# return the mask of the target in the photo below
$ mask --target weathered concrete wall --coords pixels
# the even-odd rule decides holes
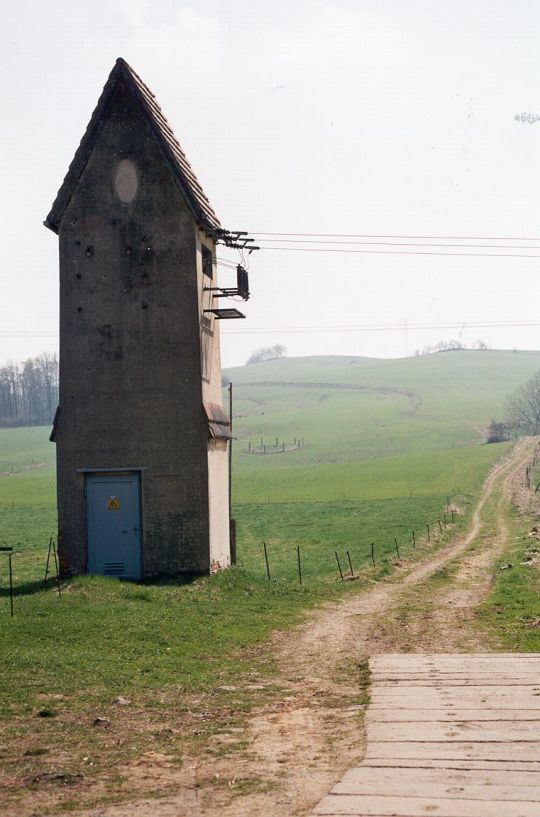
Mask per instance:
[[[202,410],[197,264],[197,231],[193,217],[140,111],[120,81],[94,149],[60,227],[60,411],[57,432],[59,543],[64,570],[83,572],[86,566],[83,478],[77,468],[142,468],[143,524],[143,571],[146,576],[187,571],[208,572],[210,563],[208,508],[208,431]],[[120,160],[132,159],[138,176],[138,189],[132,201],[127,201],[135,184],[130,167],[114,189],[113,179]]]

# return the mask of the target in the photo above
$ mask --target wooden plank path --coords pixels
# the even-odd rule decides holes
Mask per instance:
[[[379,655],[371,659],[371,701],[366,714],[367,750],[361,765],[348,771],[344,777],[316,807],[312,815],[351,815],[355,817],[523,817],[540,817],[540,654],[433,655],[415,654]]]

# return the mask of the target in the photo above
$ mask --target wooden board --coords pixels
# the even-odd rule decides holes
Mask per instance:
[[[423,817],[427,814],[435,814],[439,817],[538,817],[539,801],[505,801],[503,806],[497,800],[469,800],[458,798],[384,796],[368,795],[329,795],[320,802],[314,811],[315,815],[361,815],[361,817],[395,817],[400,814],[409,817]]]
[[[540,707],[540,695],[536,693],[529,687],[500,687],[496,689],[484,687],[474,688],[461,686],[456,688],[444,687],[429,687],[421,688],[408,686],[404,683],[399,689],[395,687],[391,689],[378,688],[373,690],[371,696],[372,702],[394,705],[409,708],[421,700],[428,709],[431,702],[436,702],[440,705],[449,702],[455,702],[460,705],[470,704],[491,704],[504,701],[504,708],[516,709],[525,708],[535,709]]]
[[[465,770],[469,769],[487,771],[497,770],[516,771],[525,771],[540,774],[540,760],[516,761],[517,760],[507,761],[483,759],[482,760],[457,758],[451,760],[437,759],[426,759],[420,760],[412,758],[401,758],[398,762],[391,758],[365,758],[362,763],[363,766],[377,768],[385,767],[400,768],[441,768]]]
[[[530,721],[538,721],[540,717],[540,705],[535,709],[499,709],[486,707],[482,709],[444,707],[431,709],[423,707],[413,709],[399,706],[391,708],[381,704],[375,705],[371,704],[369,710],[369,722],[414,722],[419,723],[424,721],[445,722],[461,721],[465,718],[469,720],[479,722],[496,720],[502,722],[512,723],[517,720]]]
[[[360,817],[418,817],[431,813],[444,817],[539,817],[540,807],[540,656],[528,654],[485,654],[477,656],[445,655],[382,655],[371,659],[371,703],[366,713],[367,743],[366,756],[361,765],[349,771],[315,809],[313,815],[353,815]]]
[[[466,742],[462,741],[448,742],[426,742],[413,740],[409,741],[377,742],[368,740],[368,745],[366,757],[371,758],[450,759],[481,759],[490,760],[523,761],[540,758],[540,740],[527,742]]]
[[[433,721],[416,721],[415,726],[415,742],[472,742],[519,743],[537,740],[540,730],[540,721],[512,721],[486,720],[482,721],[463,720],[452,723]],[[367,733],[368,743],[372,738],[378,741],[395,742],[411,740],[411,722],[386,722],[374,721],[370,719]]]
[[[413,773],[408,769],[389,767],[360,767],[349,771],[333,789],[331,793],[348,794],[371,794],[384,795],[390,793],[400,794],[404,796],[437,796],[452,797],[456,795],[468,799],[495,799],[502,800],[513,799],[530,800],[532,795],[540,794],[540,780],[535,773],[519,771],[509,771],[505,769],[477,771],[473,770],[429,769],[415,768]]]

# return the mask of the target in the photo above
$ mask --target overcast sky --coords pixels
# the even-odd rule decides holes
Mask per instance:
[[[461,249],[463,253],[540,255],[539,197],[540,193],[540,125],[515,122],[517,112],[540,113],[540,4],[534,1],[340,0],[333,2],[295,2],[128,0],[82,2],[6,0],[3,5],[0,47],[2,93],[1,210],[4,255],[1,271],[0,363],[56,349],[58,313],[57,237],[42,226],[116,57],[123,56],[153,90],[225,227],[255,232],[372,236],[481,237],[482,250]],[[458,337],[469,345],[479,337],[494,347],[540,348],[539,327],[473,328],[471,322],[540,321],[540,258],[279,251],[267,249],[250,257],[252,299],[245,305],[246,320],[223,324],[223,364],[238,365],[257,347],[281,342],[291,355],[326,354],[401,356],[444,338]],[[454,249],[399,246],[391,252],[460,252]],[[326,245],[316,247],[365,250],[366,244]],[[390,243],[422,243],[422,239],[378,239]],[[220,282],[231,284],[224,269]],[[383,244],[367,249],[392,250]],[[431,243],[457,243],[434,238]]]

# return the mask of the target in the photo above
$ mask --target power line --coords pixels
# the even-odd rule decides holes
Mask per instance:
[[[315,239],[295,239],[265,238],[265,242],[293,244],[328,244],[373,246],[406,247],[429,247],[453,248],[457,249],[464,248],[484,249],[482,248],[500,249],[539,250],[540,246],[489,244],[482,244],[430,243],[386,242],[388,241],[359,241],[353,240],[349,241],[339,240]]]
[[[222,334],[231,334],[275,333],[322,332],[331,333],[361,331],[403,331],[406,323],[402,321],[385,324],[376,323],[366,324],[338,325],[300,325],[287,327],[279,326],[267,326],[233,330],[222,329]],[[528,320],[464,321],[429,322],[427,323],[406,321],[407,331],[416,331],[440,329],[524,328],[540,326],[540,320]],[[23,330],[1,330],[0,337],[12,338],[23,337],[56,337],[59,332],[49,331]]]
[[[472,253],[468,252],[464,253],[419,251],[399,250],[380,250],[333,248],[325,248],[315,247],[311,248],[297,247],[267,247],[260,245],[261,251],[278,251],[295,252],[328,253],[367,254],[417,255],[476,258],[540,258],[540,254],[498,253]]]
[[[288,333],[292,334],[303,333],[320,333],[373,332],[404,331],[405,327],[409,331],[441,330],[446,329],[480,329],[495,328],[499,329],[535,327],[540,326],[540,320],[532,320],[528,321],[472,321],[468,322],[458,321],[423,323],[398,322],[390,324],[362,324],[339,326],[320,325],[314,326],[268,327],[261,327],[231,330],[223,329],[222,335],[249,334],[281,334]]]
[[[398,322],[383,324],[377,323],[340,325],[286,326],[259,326],[246,329],[222,329],[222,335],[248,335],[274,333],[282,334],[287,333],[293,334],[315,332],[335,333],[346,332],[402,332],[406,329],[411,332],[439,329],[515,329],[540,326],[540,320],[500,320],[498,321],[449,321],[425,323]],[[0,337],[7,338],[43,338],[58,337],[58,332],[23,330],[8,330],[0,331]]]
[[[386,239],[423,240],[430,240],[491,241],[531,241],[536,242],[540,241],[540,237],[476,236],[428,235],[360,234],[318,233],[286,232],[272,232],[250,231],[250,234],[256,236],[276,236],[280,237],[285,236],[315,238],[321,238],[325,237],[336,238]]]
[[[0,333],[0,337],[37,337],[35,338],[44,337],[54,337],[58,336],[59,332],[57,331],[46,331],[24,330],[2,330]]]

